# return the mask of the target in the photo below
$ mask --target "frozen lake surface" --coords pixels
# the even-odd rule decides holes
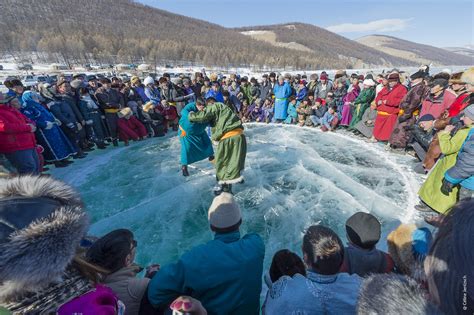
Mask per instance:
[[[357,211],[369,212],[377,216],[382,223],[383,238],[401,222],[408,222],[414,219],[413,209],[420,180],[411,170],[413,157],[386,153],[381,145],[368,144],[343,132],[323,133],[316,129],[291,126],[256,124],[246,124],[248,151],[244,184],[234,186],[234,192],[243,212],[242,232],[257,232],[265,239],[266,247],[265,269],[269,266],[273,254],[279,249],[288,248],[300,254],[302,237],[305,229],[312,224],[320,223],[332,227],[346,242],[344,225],[347,218]],[[195,164],[190,169],[191,177],[181,177],[179,159],[180,145],[177,137],[173,135],[162,138],[154,138],[125,147],[94,151],[85,159],[77,161],[68,168],[54,170],[52,175],[75,186],[80,192],[92,219],[91,234],[101,235],[117,228],[130,228],[134,233],[139,245],[137,260],[142,265],[153,263],[163,264],[174,261],[185,251],[212,238],[207,221],[207,210],[213,198],[212,189],[215,183],[213,165],[206,160]],[[379,247],[386,248],[385,241]]]

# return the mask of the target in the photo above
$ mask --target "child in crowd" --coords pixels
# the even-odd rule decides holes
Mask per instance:
[[[274,110],[273,103],[271,98],[266,98],[268,99],[265,99],[262,111],[262,122],[269,123],[271,122],[273,118],[273,114]]]
[[[262,111],[261,107],[261,103],[262,103],[260,99],[256,99],[254,104],[249,108],[248,117],[250,122],[259,122],[261,119]]]
[[[165,133],[167,133],[168,129],[168,128],[172,127],[173,131],[177,131],[178,129],[178,116],[177,111],[175,107],[168,104],[167,100],[162,100],[160,106],[159,104],[156,108],[157,112],[161,114],[164,118]]]
[[[164,118],[158,111],[153,104],[154,103],[149,102],[142,107],[143,120],[145,124],[149,131],[150,136],[161,137],[165,135],[164,128]]]
[[[239,118],[240,118],[242,122],[248,122],[249,118],[248,117],[248,113],[249,107],[248,100],[245,98],[243,98],[241,102],[242,103],[242,107],[240,112],[239,113]]]
[[[327,112],[326,112],[321,120],[321,130],[324,132],[330,131],[334,131],[336,129],[339,122],[339,115],[337,112],[337,106],[332,106],[334,107],[329,108]]]
[[[311,115],[309,116],[309,120],[306,125],[313,126],[317,126],[322,124],[322,119],[327,111],[328,105],[327,107],[323,99],[319,98],[317,98],[313,106],[311,108]]]
[[[297,103],[296,97],[292,96],[289,98],[289,102],[287,112],[288,115],[284,122],[286,124],[295,124],[297,120],[297,107],[296,103]]]
[[[310,105],[309,100],[307,97],[303,99],[297,109],[298,119],[298,125],[302,127],[303,126],[305,125],[307,119],[311,114],[312,110],[311,107],[311,103]]]
[[[117,123],[118,127],[119,140],[123,141],[125,143],[125,147],[129,145],[129,140],[139,141],[145,139],[147,136],[147,132],[145,126],[134,116],[132,110],[127,107],[117,113],[119,118]]]

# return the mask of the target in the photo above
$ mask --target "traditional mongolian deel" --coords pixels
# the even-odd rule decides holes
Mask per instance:
[[[290,96],[292,91],[291,90],[290,83],[286,82],[282,85],[276,84],[274,88],[275,104],[274,109],[274,119],[277,120],[282,120],[286,119],[287,115],[288,103],[288,99]]]
[[[181,118],[179,122],[179,137],[181,145],[181,165],[188,165],[193,163],[210,157],[214,155],[212,144],[207,134],[206,129],[208,125],[207,123],[191,123],[188,117],[190,112],[199,112],[195,104],[196,103],[190,103],[184,107],[181,113]]]
[[[203,111],[193,113],[189,113],[188,117],[190,122],[199,123],[208,123],[212,126],[212,141],[219,141],[215,157],[216,174],[219,184],[230,184],[242,182],[243,178],[240,173],[244,168],[247,149],[246,137],[243,133],[244,128],[239,118],[229,107],[222,103],[214,103],[206,106]]]
[[[399,83],[392,88],[384,87],[377,96],[375,101],[377,105],[377,116],[374,127],[373,136],[380,141],[385,141],[389,140],[398,118],[400,104],[407,93],[406,87]]]

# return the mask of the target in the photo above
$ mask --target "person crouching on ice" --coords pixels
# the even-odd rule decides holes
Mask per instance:
[[[126,107],[117,113],[119,118],[117,123],[118,127],[119,140],[123,141],[125,144],[127,147],[130,139],[136,141],[141,140],[146,138],[148,133],[145,127],[138,119],[133,116],[133,112],[130,108]]]
[[[239,118],[229,107],[222,103],[216,101],[213,97],[209,97],[205,103],[203,99],[197,99],[196,106],[199,112],[190,112],[188,116],[190,122],[199,123],[209,123],[212,127],[212,135],[211,139],[218,142],[218,144],[215,156],[216,176],[218,184],[215,188],[215,194],[219,195],[222,191],[231,192],[232,184],[244,182],[241,173],[244,168],[247,149],[246,137],[243,133],[244,128]]]

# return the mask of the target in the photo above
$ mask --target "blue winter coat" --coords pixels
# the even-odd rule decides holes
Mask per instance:
[[[288,104],[288,99],[291,95],[292,90],[290,85],[287,81],[283,85],[275,84],[274,89],[275,100],[274,113],[274,119],[284,120],[287,116]]]
[[[144,89],[145,96],[155,105],[159,105],[161,100],[160,93],[160,91],[159,90],[155,88],[151,88],[147,86]]]
[[[454,184],[459,184],[463,187],[470,190],[474,190],[474,127],[469,132],[459,152],[457,157],[456,164],[445,172],[445,179],[450,182]]]
[[[262,281],[262,274],[264,254],[264,242],[258,234],[248,234],[240,239],[240,231],[222,234],[216,233],[214,239],[202,245],[195,247],[181,257],[177,263],[164,266],[151,280],[148,289],[148,298],[153,306],[167,306],[176,298],[181,295],[190,295],[200,301],[209,314],[225,314],[246,315],[259,314],[259,306]]]
[[[296,96],[297,101],[300,102],[307,96],[308,92],[307,88],[305,87],[300,90],[299,91]]]
[[[178,136],[181,144],[181,165],[188,165],[207,158],[214,155],[212,144],[206,131],[207,123],[191,123],[188,118],[189,112],[197,112],[198,110],[195,103],[190,103],[183,108],[179,122],[180,127]]]
[[[21,108],[21,112],[32,121],[34,121],[37,127],[36,135],[37,141],[44,149],[43,156],[46,161],[58,161],[67,158],[76,153],[76,151],[74,147],[57,124],[54,124],[51,129],[46,129],[48,122],[55,123],[55,118],[51,113],[40,104],[31,99],[28,93],[25,93],[23,99],[23,107]]]
[[[287,113],[288,115],[284,122],[284,123],[289,124],[296,122],[297,116],[297,107],[296,103],[294,106],[291,102],[288,106]]]
[[[217,91],[217,92],[212,89],[211,89],[206,93],[205,98],[206,99],[210,98],[208,97],[213,97],[217,102],[224,103],[224,99],[222,93],[219,91]]]
[[[133,89],[140,97],[143,103],[144,104],[145,104],[150,101],[150,100],[145,93],[145,89],[144,86],[135,86]]]

